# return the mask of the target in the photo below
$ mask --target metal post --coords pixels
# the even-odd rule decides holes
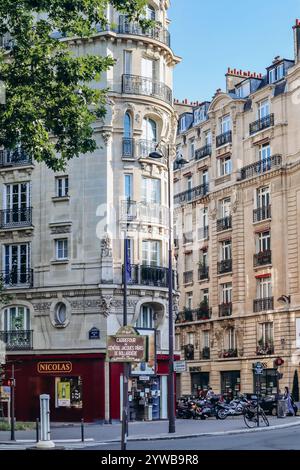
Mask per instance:
[[[39,442],[39,418],[36,418],[36,442]]]
[[[83,442],[85,441],[84,436],[84,419],[81,419],[81,441]]]
[[[169,324],[169,374],[168,379],[169,401],[169,433],[175,433],[175,407],[174,384],[174,336],[173,313],[173,279],[172,258],[173,254],[172,249],[172,213],[171,190],[171,163],[170,146],[168,146],[167,162],[168,168],[168,198],[169,220],[169,245],[168,249],[169,253],[168,268],[168,282],[169,286],[168,293],[168,302]]]
[[[50,405],[49,407],[50,400],[50,396],[46,394],[42,394],[44,395],[40,395],[40,411],[41,433],[41,438],[38,443],[36,448],[51,448],[55,447],[55,444],[51,441],[50,436]]]
[[[16,440],[15,437],[15,377],[14,364],[12,364],[12,369],[11,386],[10,384],[11,390],[11,398],[10,402],[11,408],[11,441],[15,441]]]
[[[128,424],[128,364],[124,362],[123,373],[123,390],[122,413],[122,427],[121,446],[121,450],[125,451],[127,448]],[[123,295],[123,326],[127,326],[127,277],[128,255],[128,247],[127,230],[124,236],[124,258],[123,281],[124,286]]]
[[[257,427],[259,427],[260,426],[259,421],[259,400],[260,384],[260,374],[258,374],[257,377]]]

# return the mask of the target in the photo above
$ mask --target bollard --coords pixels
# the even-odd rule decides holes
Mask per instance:
[[[85,441],[84,436],[84,419],[81,419],[81,442],[84,442]]]
[[[39,418],[36,418],[36,442],[39,442]]]
[[[45,449],[54,448],[55,444],[51,441],[50,436],[50,410],[49,406],[50,400],[50,396],[45,394],[40,395],[40,412],[41,434],[40,439],[37,444],[37,448]]]

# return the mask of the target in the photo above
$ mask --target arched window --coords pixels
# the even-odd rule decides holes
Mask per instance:
[[[154,310],[151,306],[143,305],[140,312],[136,325],[137,328],[143,328],[150,329],[154,328]]]
[[[142,136],[143,140],[146,140],[152,142],[157,142],[157,126],[156,122],[152,119],[148,118],[144,118],[143,121]]]
[[[4,309],[4,331],[21,331],[30,330],[30,313],[29,308],[22,306],[15,306]]]
[[[55,321],[56,325],[60,325],[61,326],[65,325],[67,318],[67,311],[66,306],[63,302],[59,302],[56,306],[55,311]]]
[[[132,139],[132,121],[131,116],[129,112],[126,112],[124,118],[124,138],[130,139],[131,137]]]

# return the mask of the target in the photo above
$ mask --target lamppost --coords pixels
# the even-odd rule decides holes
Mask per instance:
[[[169,433],[175,433],[175,405],[174,382],[174,336],[173,313],[173,275],[172,260],[173,252],[172,229],[172,212],[171,189],[172,162],[171,158],[170,145],[167,145],[167,158],[168,180],[168,208],[169,216],[168,225],[169,231],[168,254],[168,302],[169,324],[169,366],[168,385]],[[155,151],[149,154],[149,158],[156,159],[163,159],[165,156],[162,152],[158,151],[159,146],[158,144]],[[182,165],[188,163],[181,155],[176,161],[177,163]]]

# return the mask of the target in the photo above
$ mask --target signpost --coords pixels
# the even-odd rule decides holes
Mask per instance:
[[[261,389],[261,385],[260,378],[264,371],[264,365],[260,362],[258,362],[254,364],[254,371],[256,376],[256,380],[257,398],[257,427],[259,427],[259,400]]]

